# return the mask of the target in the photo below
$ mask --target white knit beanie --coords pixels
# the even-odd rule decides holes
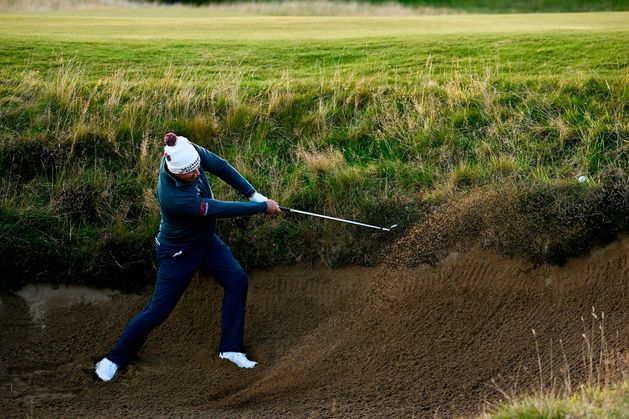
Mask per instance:
[[[164,150],[164,155],[169,171],[174,174],[184,174],[192,172],[200,166],[200,157],[197,151],[191,142],[186,137],[178,136],[171,132],[164,135],[164,141],[165,145]]]

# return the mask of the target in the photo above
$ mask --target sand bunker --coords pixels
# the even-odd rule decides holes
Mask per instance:
[[[413,268],[352,268],[333,270],[303,266],[255,272],[251,274],[246,335],[249,353],[261,364],[252,371],[239,370],[217,359],[221,289],[210,278],[195,278],[172,316],[153,334],[135,361],[112,383],[95,382],[90,373],[94,361],[111,347],[129,319],[147,302],[150,290],[141,295],[92,294],[55,303],[40,297],[38,309],[17,294],[0,295],[0,410],[7,416],[111,417],[116,416],[307,416],[473,415],[482,409],[484,401],[502,397],[496,386],[509,392],[540,384],[533,328],[536,332],[545,380],[561,380],[568,366],[573,384],[588,374],[582,359],[585,333],[595,352],[602,324],[611,347],[627,348],[629,341],[629,241],[626,237],[583,258],[572,260],[562,267],[536,266],[478,250],[452,254],[433,267],[421,265]]]

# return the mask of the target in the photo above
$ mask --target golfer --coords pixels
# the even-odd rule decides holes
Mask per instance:
[[[233,167],[220,157],[174,133],[167,133],[164,138],[165,146],[159,175],[157,192],[161,216],[159,232],[156,238],[156,252],[159,265],[154,292],[147,306],[131,320],[111,352],[95,364],[95,372],[102,381],[109,381],[114,377],[119,368],[127,365],[144,343],[151,331],[167,318],[184,292],[194,272],[198,269],[213,276],[224,289],[222,308],[222,328],[219,357],[230,361],[242,368],[253,368],[256,364],[243,353],[244,320],[248,281],[247,276],[229,249],[215,233],[216,219],[263,213],[272,214],[281,212],[277,202],[266,198],[255,190]],[[253,202],[228,202],[215,200],[205,171],[217,176]]]

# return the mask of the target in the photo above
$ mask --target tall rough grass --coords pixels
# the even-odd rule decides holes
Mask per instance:
[[[200,75],[165,70],[162,78],[143,79],[119,70],[99,78],[87,77],[81,67],[67,62],[50,75],[27,70],[4,82],[0,109],[1,237],[6,252],[16,257],[7,267],[7,278],[53,277],[67,273],[88,282],[121,268],[135,275],[150,276],[151,239],[157,229],[160,214],[153,194],[164,132],[174,131],[226,158],[262,192],[285,205],[380,224],[400,220],[408,225],[419,208],[453,194],[498,184],[554,186],[574,185],[579,175],[587,175],[589,188],[626,175],[629,126],[626,109],[629,98],[626,75],[610,83],[595,78],[575,77],[567,81],[511,82],[487,73],[483,77],[460,74],[445,81],[433,80],[429,75],[379,82],[359,77],[323,77],[314,84],[285,78],[253,89],[239,73],[225,74],[212,83]],[[342,246],[322,251],[320,244],[330,240],[360,241],[366,236],[334,226],[335,235],[326,235],[331,226],[306,220],[276,219],[266,223],[256,218],[224,222],[223,229],[251,267],[288,260],[282,250],[292,242],[292,261],[322,258],[331,264],[370,260],[369,252]],[[216,194],[223,199],[239,199],[226,185],[216,181]],[[276,246],[247,246],[251,229],[258,240],[272,241]]]

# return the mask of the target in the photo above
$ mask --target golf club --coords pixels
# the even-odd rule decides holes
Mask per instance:
[[[308,212],[279,206],[283,212],[289,213],[296,213],[316,217],[327,219],[340,222],[356,225],[360,226],[379,230],[389,232],[397,227],[399,225],[395,224],[387,228],[353,221],[324,215]]]

